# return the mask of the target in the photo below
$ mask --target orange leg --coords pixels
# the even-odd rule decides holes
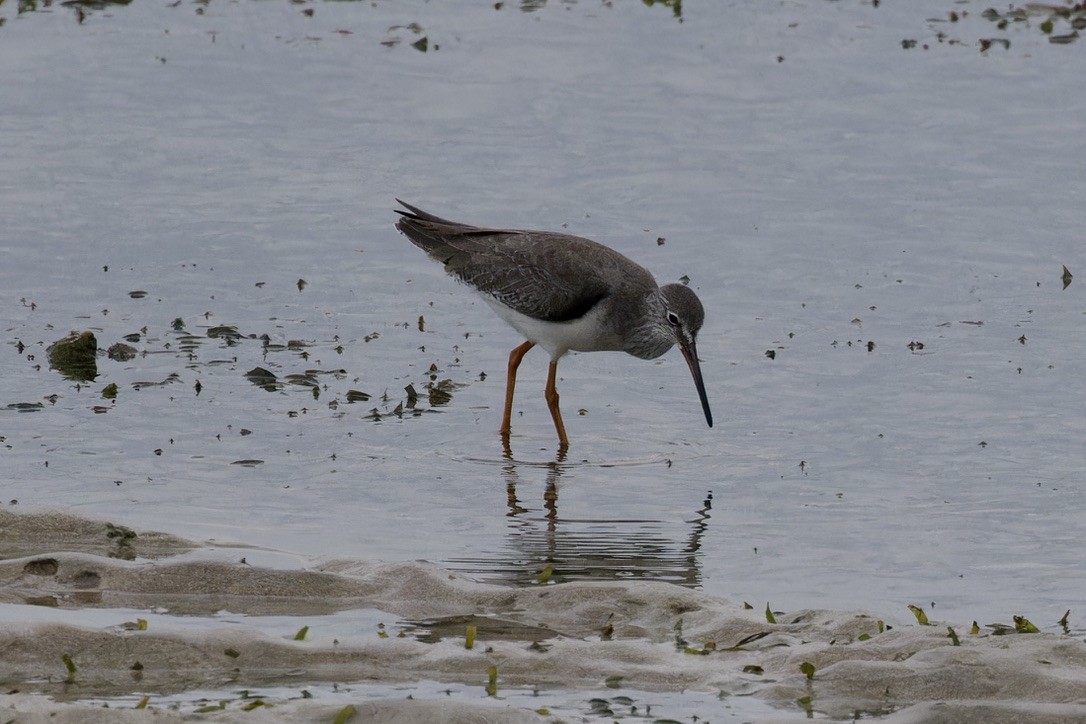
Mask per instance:
[[[559,438],[560,450],[564,449],[568,447],[568,440],[559,408],[559,397],[556,387],[556,376],[557,360],[552,360],[550,364],[548,377],[545,392],[545,397],[553,419]]]
[[[511,351],[508,364],[506,397],[503,420],[500,430],[500,434],[507,439],[510,434],[512,409],[514,393],[516,373],[523,357],[536,343],[527,341]]]

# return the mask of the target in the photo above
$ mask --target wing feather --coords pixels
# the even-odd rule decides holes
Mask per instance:
[[[521,314],[543,321],[562,322],[580,318],[610,294],[613,284],[608,282],[607,273],[621,269],[628,273],[630,263],[617,252],[585,238],[560,233],[476,227],[442,219],[400,201],[408,211],[397,211],[403,216],[397,224],[398,229],[433,258],[443,263],[449,273],[483,293],[493,297]]]

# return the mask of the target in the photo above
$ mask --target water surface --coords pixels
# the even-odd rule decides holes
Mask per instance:
[[[552,563],[556,577],[660,578],[760,606],[865,609],[908,623],[910,602],[956,622],[1005,620],[1018,613],[1049,625],[1086,598],[1082,471],[1086,462],[1081,282],[1063,288],[1061,271],[1086,272],[1079,232],[1086,220],[1081,154],[1081,47],[1051,43],[1033,20],[999,29],[978,3],[811,2],[781,5],[684,2],[681,17],[661,4],[583,2],[453,6],[430,3],[137,3],[129,6],[0,8],[0,117],[7,141],[0,157],[0,296],[6,352],[0,377],[6,504],[19,511],[60,507],[134,527],[319,556],[430,560],[490,580],[526,583]],[[485,225],[564,229],[614,246],[668,282],[686,276],[708,309],[698,346],[717,425],[707,429],[680,354],[649,363],[615,353],[569,355],[558,368],[572,454],[556,465],[554,433],[542,397],[546,355],[533,351],[522,366],[510,461],[497,438],[507,353],[520,341],[489,309],[393,230],[395,196],[444,216]],[[99,356],[96,379],[78,383],[49,368],[44,348],[73,330],[94,332],[102,350],[129,336],[139,355],[123,363]],[[981,52],[981,38],[1010,39]]]

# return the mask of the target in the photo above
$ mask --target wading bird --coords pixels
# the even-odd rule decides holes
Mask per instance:
[[[557,361],[568,351],[623,351],[643,359],[656,359],[678,343],[690,369],[708,425],[713,424],[696,350],[696,336],[704,321],[704,308],[695,293],[685,285],[675,283],[658,286],[650,272],[616,251],[594,241],[563,233],[478,227],[442,219],[397,199],[406,210],[396,210],[402,217],[395,226],[430,257],[443,264],[447,272],[478,291],[495,312],[527,339],[509,355],[505,405],[500,433],[507,442],[510,431],[516,373],[523,356],[536,344],[551,355],[545,396],[562,448],[568,447],[568,438],[560,412],[556,380]]]

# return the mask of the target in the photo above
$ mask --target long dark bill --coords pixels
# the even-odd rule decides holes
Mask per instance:
[[[696,345],[693,339],[688,339],[684,336],[680,336],[679,345],[689,367],[695,383],[708,426],[711,428],[713,424],[712,414],[708,402],[696,349]]]

